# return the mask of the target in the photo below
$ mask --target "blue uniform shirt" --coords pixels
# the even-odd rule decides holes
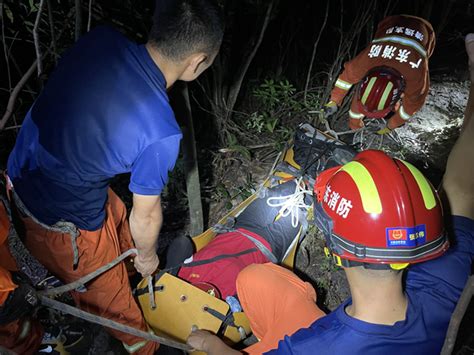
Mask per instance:
[[[67,51],[50,77],[46,86],[28,113],[8,162],[8,173],[18,194],[32,214],[43,223],[51,225],[61,220],[72,222],[81,229],[96,230],[102,225],[105,215],[104,210],[110,178],[118,174],[131,172],[130,191],[144,195],[159,195],[167,181],[169,171],[173,168],[178,155],[181,132],[168,101],[165,78],[144,47],[130,41],[117,31],[107,27],[99,27],[81,38],[74,47]]]
[[[453,224],[456,241],[445,255],[437,259],[411,266],[407,273],[406,288],[409,303],[405,320],[398,322],[392,326],[367,323],[348,316],[344,308],[351,303],[351,299],[347,300],[333,312],[317,320],[308,328],[302,329],[280,341],[278,348],[265,354],[328,354],[401,355],[424,355],[439,354],[444,341],[450,318],[471,271],[471,265],[474,255],[474,221],[464,217],[454,216]]]

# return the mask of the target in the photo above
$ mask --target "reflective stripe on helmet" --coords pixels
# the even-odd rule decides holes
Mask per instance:
[[[427,53],[423,46],[418,43],[417,41],[407,38],[399,36],[388,36],[381,38],[375,39],[371,42],[374,43],[385,42],[389,42],[401,44],[412,48],[419,52],[425,59],[427,57]]]
[[[376,77],[372,77],[369,81],[368,85],[367,86],[361,99],[361,101],[365,106],[368,96],[369,96],[372,89],[377,79]]]
[[[411,118],[412,117],[408,114],[406,112],[403,107],[403,105],[401,105],[399,111],[399,113],[402,119],[406,121],[407,120]]]
[[[416,181],[421,192],[426,209],[430,210],[436,206],[437,202],[433,192],[430,185],[428,181],[423,175],[416,167],[409,163],[402,160],[398,160],[401,162],[407,167],[412,174],[415,180]]]
[[[344,165],[340,170],[345,172],[349,174],[355,183],[359,191],[361,198],[363,207],[365,212],[378,214],[382,213],[382,207],[380,197],[377,188],[373,179],[370,173],[365,166],[358,162],[353,161],[349,163]]]
[[[335,84],[335,86],[341,89],[345,90],[349,90],[352,86],[353,85],[345,81],[338,78]]]
[[[446,233],[441,234],[438,238],[428,243],[412,248],[395,249],[393,248],[378,248],[366,247],[362,245],[353,243],[333,233],[331,237],[332,242],[344,251],[361,259],[369,258],[389,261],[400,260],[407,262],[415,261],[423,256],[437,251],[443,248],[447,242],[447,237]]]
[[[351,110],[349,110],[349,116],[354,119],[361,119],[365,117],[365,115],[360,113],[356,113]]]
[[[385,104],[390,93],[393,87],[393,85],[390,81],[385,88],[378,105],[378,110],[382,110],[385,108]]]

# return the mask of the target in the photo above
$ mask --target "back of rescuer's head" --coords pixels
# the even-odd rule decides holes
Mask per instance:
[[[148,40],[152,47],[160,52],[161,55],[172,61],[181,61],[194,53],[202,53],[206,55],[208,60],[212,61],[218,51],[223,38],[224,28],[224,23],[223,14],[217,3],[213,0],[157,0],[155,11],[153,17],[153,25],[150,31]]]
[[[408,162],[392,158],[382,151],[369,150],[360,153],[350,162],[344,165],[326,170],[317,177],[315,185],[315,205],[314,209],[316,225],[323,231],[326,242],[326,254],[335,260],[336,264],[348,268],[362,266],[375,272],[379,270],[402,270],[410,264],[433,259],[443,254],[449,245],[444,226],[442,206],[437,192],[419,170]]]

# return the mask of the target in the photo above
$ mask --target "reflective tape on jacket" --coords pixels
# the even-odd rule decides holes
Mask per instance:
[[[407,113],[406,112],[404,109],[403,105],[401,105],[399,111],[400,116],[402,119],[406,121],[410,119],[412,116]]]
[[[343,80],[338,78],[335,84],[335,86],[343,90],[349,90],[352,86],[353,85]]]
[[[356,113],[351,110],[349,110],[349,116],[354,119],[361,119],[365,117],[365,115],[360,113]]]
[[[380,38],[374,39],[371,43],[390,42],[400,44],[410,47],[414,49],[425,58],[427,58],[427,52],[425,48],[420,44],[416,41],[411,39],[399,36],[388,36]]]

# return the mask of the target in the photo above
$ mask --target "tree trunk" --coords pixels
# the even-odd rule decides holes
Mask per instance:
[[[189,233],[193,236],[202,233],[204,228],[201,196],[200,189],[199,172],[197,160],[197,155],[193,123],[192,114],[187,84],[183,84],[183,87],[181,91],[183,104],[180,109],[184,125],[183,130],[183,135],[182,148],[184,164],[190,219],[190,228]]]

